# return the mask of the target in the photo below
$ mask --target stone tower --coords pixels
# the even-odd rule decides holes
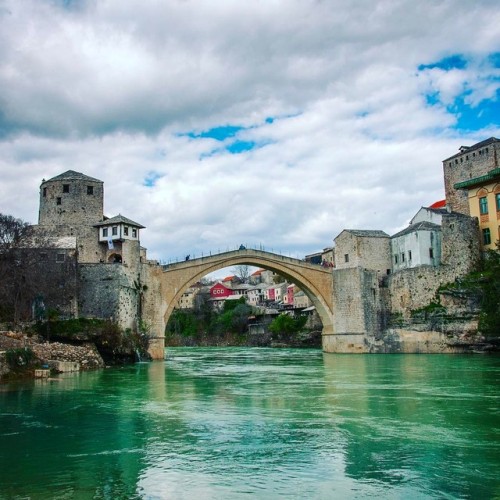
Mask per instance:
[[[93,263],[100,262],[103,258],[104,249],[98,240],[98,229],[94,226],[103,220],[103,201],[104,195],[103,182],[75,171],[70,170],[41,183],[40,187],[39,230],[47,236],[64,237],[75,237],[78,262],[86,262]]]
[[[93,225],[103,220],[103,182],[99,180],[74,171],[69,170],[42,183],[40,189],[39,225],[53,226]]]
[[[500,140],[494,137],[492,137],[486,140],[470,146],[461,146],[458,153],[443,161],[444,180],[446,200],[448,208],[452,211],[470,215],[467,190],[459,189],[454,188],[456,184],[478,177],[488,174],[489,171],[499,168],[500,154]]]

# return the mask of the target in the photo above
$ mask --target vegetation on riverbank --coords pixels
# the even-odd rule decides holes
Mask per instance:
[[[439,331],[449,331],[450,325],[454,323],[458,327],[468,323],[473,324],[475,321],[476,327],[469,334],[471,343],[474,337],[482,337],[484,342],[490,345],[490,350],[497,350],[500,345],[500,253],[496,251],[487,251],[477,270],[446,284],[439,287],[433,299],[427,306],[411,311],[411,317],[409,321],[403,319],[402,315],[392,315],[391,324],[396,327],[402,327],[417,323],[427,323],[431,329]]]
[[[166,346],[294,346],[298,347],[303,346],[312,347],[321,345],[321,332],[313,332],[305,327],[307,319],[305,316],[293,317],[287,314],[281,314],[272,319],[262,314],[258,314],[246,303],[243,297],[238,300],[224,302],[224,309],[220,312],[214,311],[210,306],[192,310],[178,309],[173,312],[166,329]],[[251,333],[250,324],[259,324],[258,333]]]

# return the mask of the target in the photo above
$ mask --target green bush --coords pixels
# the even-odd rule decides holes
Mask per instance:
[[[269,326],[269,330],[274,334],[283,334],[288,335],[298,333],[302,329],[303,329],[307,321],[307,316],[302,316],[295,318],[287,314],[281,314],[273,320]]]
[[[481,282],[482,293],[481,312],[479,324],[479,330],[486,335],[495,336],[500,336],[500,253],[497,251],[489,251],[484,261],[484,273]]]
[[[25,368],[32,365],[36,359],[34,352],[29,348],[19,348],[15,349],[10,349],[6,350],[6,360],[9,367],[13,370],[21,368]]]

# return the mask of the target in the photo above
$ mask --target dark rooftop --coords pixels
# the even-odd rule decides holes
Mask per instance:
[[[475,144],[469,147],[465,146],[461,146],[459,152],[450,157],[442,161],[445,162],[456,157],[460,156],[465,153],[471,151],[479,149],[492,143],[499,142],[500,142],[499,139],[495,138],[496,137],[492,137],[490,138]]]
[[[139,228],[146,228],[140,224],[129,219],[119,214],[119,215],[105,220],[94,225],[94,227],[98,227],[122,223],[125,224]]]
[[[392,238],[398,237],[418,231],[433,231],[431,230],[441,231],[441,226],[427,221],[423,221],[413,224],[409,225],[408,227],[397,233],[392,236]]]
[[[389,235],[383,231],[379,230],[366,230],[350,229],[346,229],[342,232],[346,231],[356,236],[363,237],[389,237]]]
[[[52,178],[48,180],[50,181],[65,180],[87,180],[89,181],[102,183],[104,181],[101,181],[95,178],[93,178],[82,173],[71,170],[69,170]],[[42,182],[46,182],[48,181],[44,181]]]

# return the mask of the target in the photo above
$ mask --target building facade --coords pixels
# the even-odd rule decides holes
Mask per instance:
[[[361,267],[370,270],[375,270],[380,276],[389,274],[392,268],[391,260],[390,239],[389,235],[382,231],[376,230],[368,230],[346,229],[341,232],[335,239],[335,265],[337,269],[343,269]]]
[[[494,137],[492,137],[471,146],[461,146],[458,153],[450,157],[443,161],[444,182],[446,199],[447,204],[451,211],[471,215],[470,210],[467,190],[456,186],[457,185],[488,174],[492,170],[500,168],[500,140]]]
[[[469,211],[470,215],[478,219],[481,232],[481,242],[484,250],[495,249],[500,239],[500,168],[496,168],[491,170],[484,175],[465,181],[455,184],[455,189],[464,192],[467,196]]]

